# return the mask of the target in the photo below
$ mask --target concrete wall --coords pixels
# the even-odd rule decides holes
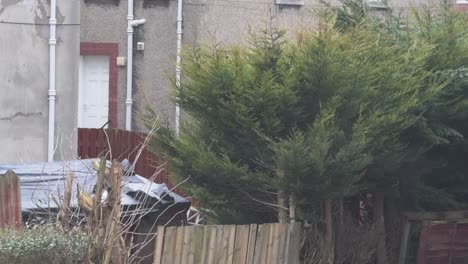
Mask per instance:
[[[175,69],[175,56],[176,34],[175,21],[178,4],[174,1],[141,1],[135,1],[135,18],[146,18],[146,24],[135,29],[134,38],[134,46],[133,97],[134,101],[133,112],[137,113],[143,111],[146,98],[161,114],[170,120],[174,120],[175,108],[170,99],[170,85],[168,77]],[[119,56],[127,57],[127,1],[123,0],[117,1],[103,1],[81,0],[81,42],[110,43],[119,43]],[[126,73],[126,67],[119,67],[118,72],[118,128],[125,128]],[[136,42],[145,42],[145,51],[136,51]],[[133,128],[137,130],[143,130],[134,117]]]
[[[183,46],[187,49],[202,44],[209,44],[215,41],[228,45],[245,43],[250,30],[256,31],[264,28],[271,21],[276,27],[288,29],[288,37],[294,37],[296,32],[316,24],[317,18],[314,12],[320,7],[319,0],[305,0],[304,6],[281,6],[274,4],[274,0],[184,0]],[[167,118],[174,125],[175,107],[172,101],[172,85],[170,80],[175,74],[176,32],[177,0],[136,0],[135,5],[135,18],[146,18],[146,24],[135,29],[134,46],[140,41],[145,42],[145,51],[134,51],[134,88],[133,92],[134,104],[133,109],[135,113],[144,111],[144,104],[147,99],[155,110],[159,112],[162,118]],[[81,0],[81,42],[110,42],[119,44],[119,56],[126,57],[126,30],[127,0]],[[120,67],[118,82],[118,127],[125,128],[126,67]],[[411,3],[416,6],[429,2],[422,0],[388,0],[389,4],[393,10],[397,11]],[[136,119],[133,123],[135,130],[144,130]],[[333,4],[337,4],[337,0],[332,0]],[[436,2],[440,0],[429,0]]]
[[[48,112],[48,88],[49,50],[48,46],[49,30],[48,21],[50,9],[47,0],[0,0],[0,149],[0,162],[19,162],[42,161],[47,160]],[[62,143],[57,148],[56,159],[68,159],[76,157],[76,135],[75,135],[78,81],[79,5],[79,0],[68,0],[58,1],[57,16],[59,25],[57,31],[57,78],[56,133],[57,141]]]

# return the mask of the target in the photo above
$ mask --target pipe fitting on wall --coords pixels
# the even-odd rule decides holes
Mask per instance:
[[[144,19],[136,19],[138,20],[134,20],[129,24],[133,27],[135,27],[145,24],[146,20]]]

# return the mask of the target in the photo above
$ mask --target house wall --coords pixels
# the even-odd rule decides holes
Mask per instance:
[[[49,36],[48,20],[50,9],[48,0],[0,0],[0,141],[0,162],[19,162],[42,161],[47,160],[48,114],[49,52],[48,40]],[[56,87],[57,91],[56,112],[56,142],[62,142],[57,149],[55,155],[56,159],[70,159],[76,157],[76,136],[74,130],[76,125],[78,73],[79,23],[79,0],[58,1],[57,14],[58,23],[57,30],[57,70]]]
[[[152,106],[169,120],[174,120],[174,106],[170,99],[170,83],[167,77],[175,68],[175,46],[176,42],[175,17],[177,10],[177,3],[173,1],[140,1],[135,1],[135,18],[146,18],[146,25],[135,28],[134,37],[133,98],[133,113],[143,112],[146,99],[151,102]],[[81,0],[81,43],[117,43],[119,52],[118,56],[127,57],[127,0],[113,1],[105,1]],[[127,73],[127,67],[118,67],[118,96],[117,117],[118,123],[117,127],[124,128],[125,124],[126,79]],[[145,51],[136,51],[136,42],[145,42]],[[142,130],[142,126],[139,126],[134,117],[133,129]]]
[[[250,30],[254,31],[265,28],[270,21],[277,27],[288,29],[288,37],[294,37],[296,32],[316,24],[317,16],[313,14],[320,6],[318,0],[305,0],[304,6],[281,6],[274,4],[274,0],[184,0],[183,13],[183,43],[185,50],[201,44],[209,44],[214,41],[229,45],[234,45],[246,42]],[[165,119],[174,125],[175,115],[175,106],[172,101],[172,87],[171,78],[175,76],[177,8],[177,0],[135,0],[135,19],[146,18],[146,24],[135,29],[134,42],[134,52],[133,113],[140,113],[144,111],[144,107],[146,100]],[[126,31],[127,23],[127,0],[81,0],[81,43],[117,43],[119,47],[119,56],[126,57],[127,35]],[[118,128],[125,128],[126,71],[126,67],[118,67]],[[389,4],[395,12],[407,11],[407,5],[411,4],[418,7],[431,1],[435,3],[441,0],[388,0]],[[135,118],[133,124],[133,130],[145,130]],[[136,42],[145,42],[145,51],[136,50]],[[338,0],[332,0],[333,4],[337,4]]]

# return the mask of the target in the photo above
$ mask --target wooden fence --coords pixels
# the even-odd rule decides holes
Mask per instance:
[[[160,158],[143,146],[148,134],[138,132],[134,132],[116,129],[100,129],[78,128],[78,156],[82,158],[96,158],[104,156],[108,159],[115,159],[120,161],[127,158],[135,167],[135,172],[143,177],[150,178],[158,173],[162,162]],[[166,183],[169,187],[171,186],[165,171],[163,171],[158,174],[156,181],[159,183]],[[137,160],[138,151],[141,151]]]
[[[21,204],[20,180],[15,173],[11,171],[7,171],[4,175],[0,175],[0,228],[12,228],[19,229],[22,223]]]
[[[294,264],[299,263],[299,256],[301,225],[297,223],[293,224],[234,225],[167,227],[158,227],[155,248],[154,259],[153,264]]]

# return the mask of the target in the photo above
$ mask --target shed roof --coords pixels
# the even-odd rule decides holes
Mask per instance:
[[[66,176],[72,172],[74,176],[74,180],[70,207],[78,207],[77,190],[77,184],[90,195],[94,195],[94,190],[97,178],[97,172],[92,165],[93,159],[85,159],[83,160],[78,160],[51,162],[44,162],[25,164],[0,164],[0,175],[5,173],[9,170],[13,170],[20,179],[21,185],[21,204],[23,213],[44,210],[58,210],[59,205],[63,198]],[[156,212],[170,205],[180,205],[188,209],[190,205],[189,201],[173,192],[164,184],[159,184],[138,175],[123,176],[123,183],[121,203],[125,209],[124,212],[130,214]],[[103,200],[108,195],[105,190],[103,194]]]

